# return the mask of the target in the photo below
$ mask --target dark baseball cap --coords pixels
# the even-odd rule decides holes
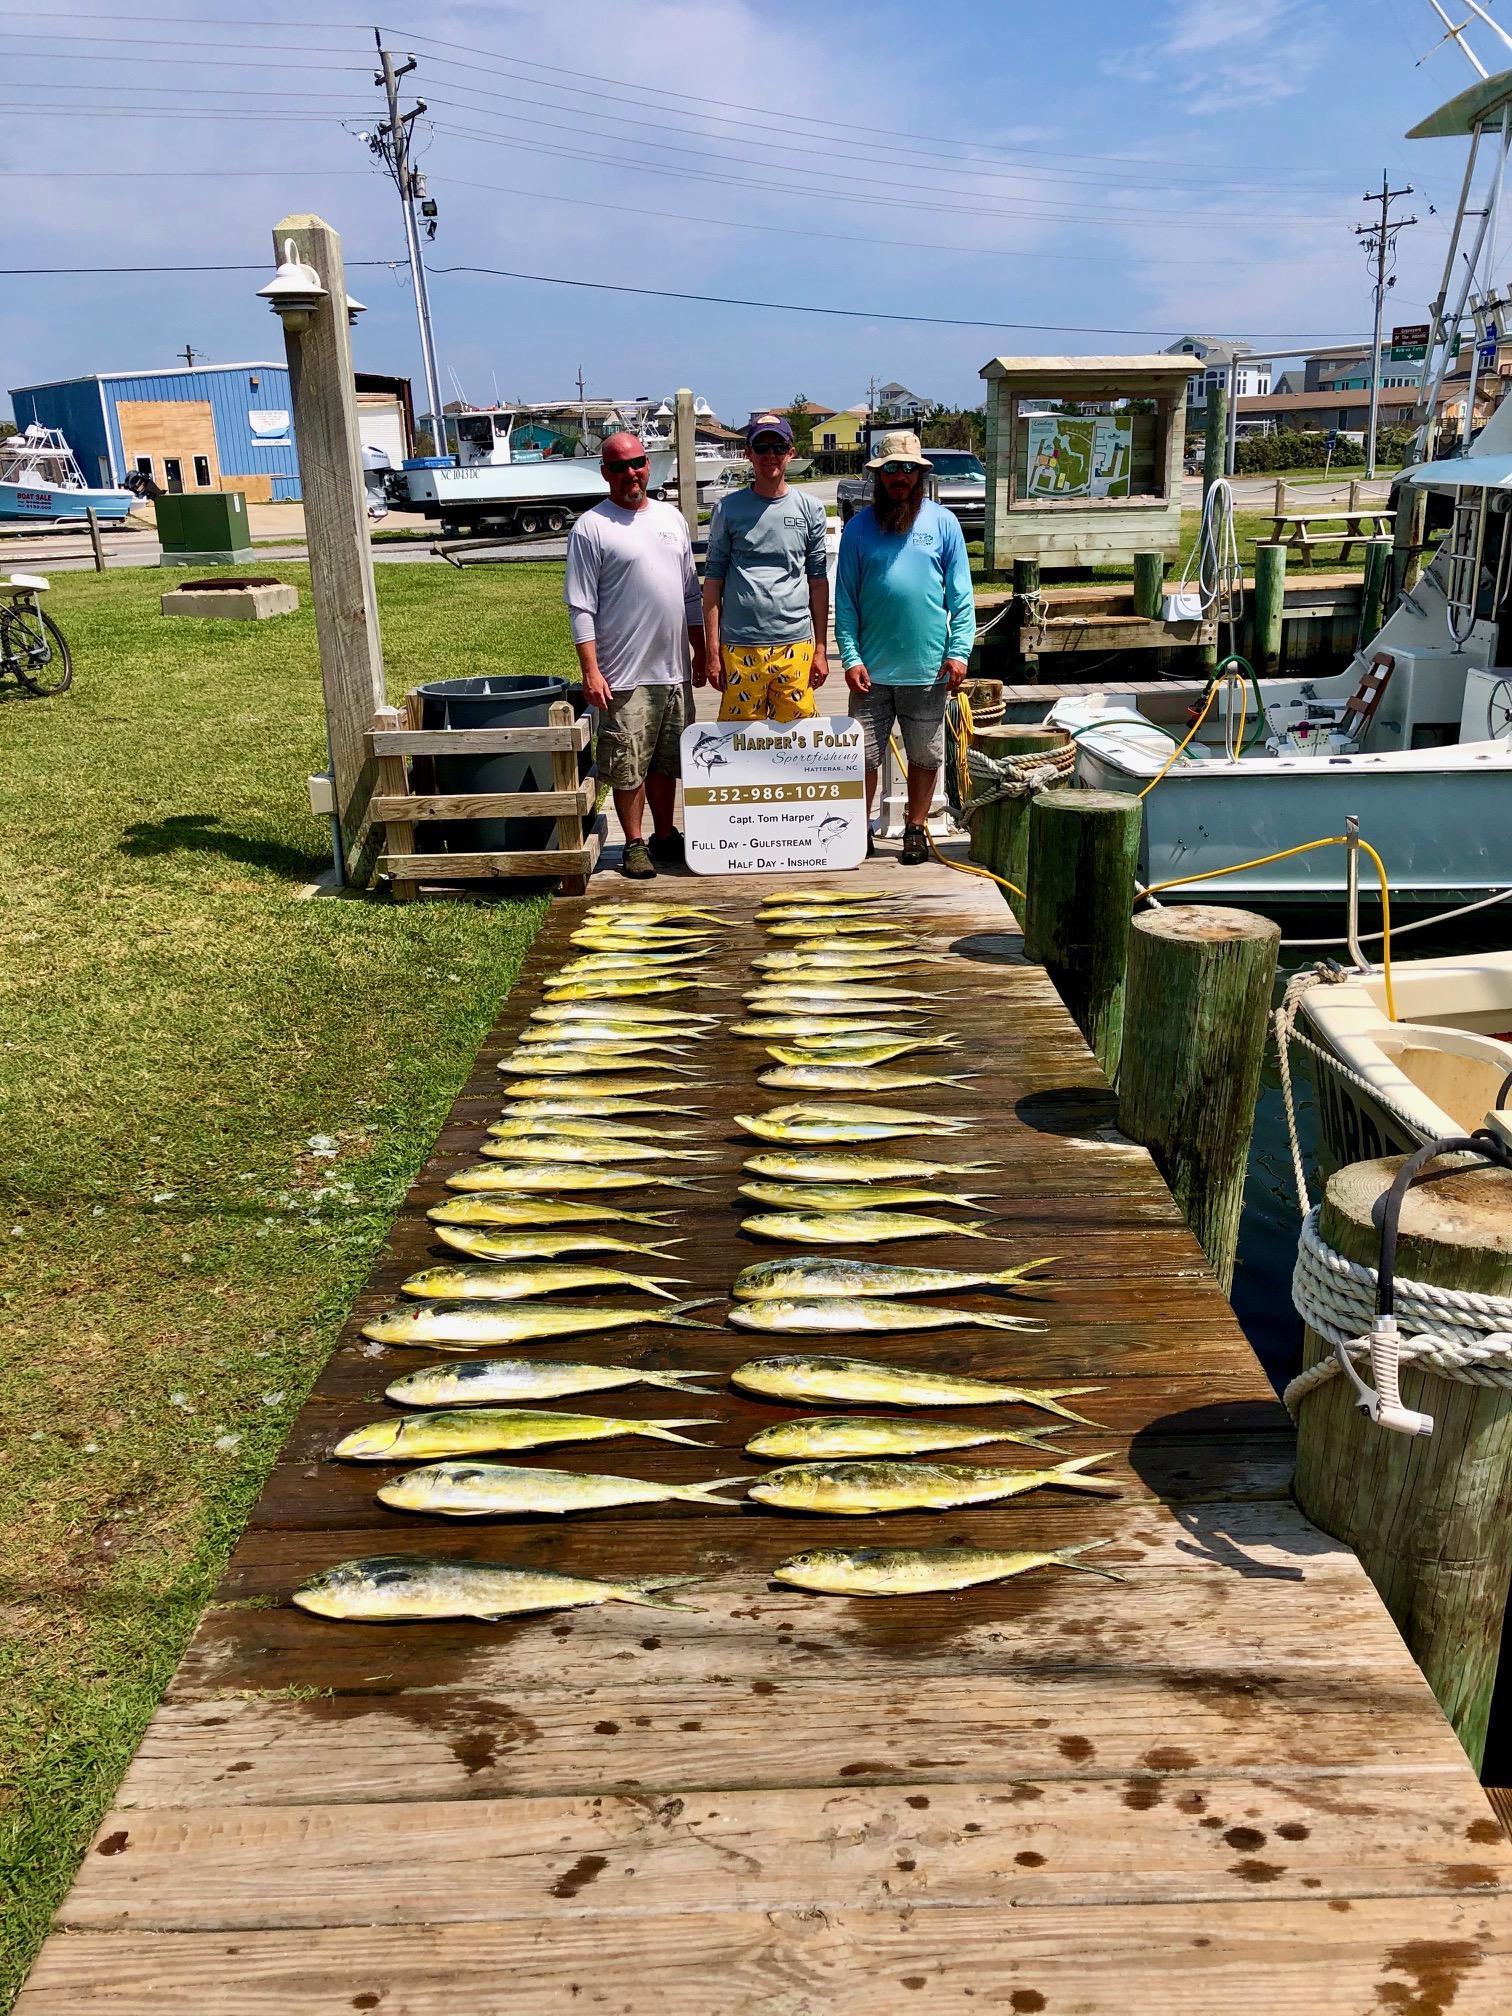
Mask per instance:
[[[748,444],[753,443],[760,435],[778,435],[787,445],[792,445],[794,440],[793,432],[789,421],[782,415],[769,412],[753,416],[748,424],[747,433]]]

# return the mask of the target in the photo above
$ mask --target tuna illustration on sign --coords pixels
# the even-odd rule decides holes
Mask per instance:
[[[725,766],[728,760],[723,751],[723,738],[717,733],[707,732],[700,735],[693,748],[691,759],[707,773],[711,773],[714,767]]]
[[[847,832],[849,822],[842,814],[831,814],[821,821],[817,829],[818,839],[827,844]]]

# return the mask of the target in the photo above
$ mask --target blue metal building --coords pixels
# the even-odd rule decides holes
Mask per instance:
[[[133,469],[146,469],[166,491],[241,490],[253,501],[297,500],[301,493],[291,426],[289,373],[285,362],[256,362],[136,373],[104,374],[11,390],[17,427],[37,422],[63,431],[88,481],[118,486]]]

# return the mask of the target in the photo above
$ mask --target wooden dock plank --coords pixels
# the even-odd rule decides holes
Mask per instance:
[[[1383,2011],[1435,2016],[1505,2016],[1512,1919],[1501,1902],[1475,1894],[1426,1900],[1261,1900],[1016,1910],[1012,1906],[834,1911],[804,1907],[778,1912],[652,1912],[616,1920],[580,1912],[451,1926],[355,1926],[309,1931],[69,1934],[52,1938],[16,2006],[16,2016],[76,2016],[80,2010],[135,2016],[346,2016],[354,2009],[435,2016],[576,2016],[583,2010],[623,2016],[877,2016],[878,2010],[949,2016],[976,2007],[1016,2012],[1120,2012],[1120,2016],[1195,2016],[1263,2005],[1268,2016],[1364,2016]]]
[[[1106,1450],[1117,1499],[1048,1492],[945,1516],[827,1521],[675,1506],[552,1521],[440,1522],[388,1512],[372,1495],[391,1467],[335,1463],[333,1440],[384,1410],[383,1386],[438,1353],[374,1345],[359,1332],[416,1268],[450,1257],[424,1213],[471,1162],[517,1068],[504,1061],[582,907],[558,905],[412,1192],[292,1435],[17,2007],[22,2016],[91,2009],[233,2016],[579,2010],[796,2016],[945,2009],[1220,2012],[1261,1997],[1278,2011],[1440,2015],[1496,2010],[1512,1929],[1512,1850],[1353,1555],[1311,1529],[1287,1499],[1291,1429],[1146,1154],[1116,1136],[1113,1100],[1043,974],[1024,965],[996,892],[931,867],[902,885],[931,933],[968,956],[937,974],[970,1083],[887,1096],[922,1116],[917,1152],[1001,1165],[973,1181],[1001,1245],[950,1232],[878,1256],[974,1268],[1056,1253],[1048,1285],[1027,1295],[963,1292],[958,1307],[1039,1315],[1041,1335],[967,1328],[811,1345],[1043,1384],[1097,1384],[1079,1405],[1100,1427],[1054,1424],[1067,1452]],[[321,1566],[375,1550],[629,1573],[701,1574],[684,1610],[607,1607],[510,1621],[385,1629],[317,1620],[288,1604],[289,1591]],[[755,1087],[762,1047],[723,1036],[699,1050],[685,1138],[716,1151],[694,1191],[625,1196],[668,1211],[666,1272],[721,1295],[740,1266],[782,1251],[741,1232],[740,1164],[753,1145],[732,1120],[791,1096]],[[1097,1536],[1122,1583],[1051,1573],[908,1604],[818,1599],[770,1581],[782,1555],[815,1544],[1062,1546]],[[703,1450],[632,1440],[542,1451],[514,1461],[674,1480],[761,1472],[743,1445],[755,1428],[793,1413],[716,1385],[707,1397],[629,1388],[581,1404],[634,1419],[709,1414]],[[640,1325],[564,1347],[594,1362],[719,1369],[798,1344],[726,1328],[718,1305],[707,1333]],[[684,1001],[733,1018],[753,977],[750,887],[685,888],[735,922]],[[942,1140],[931,1117],[946,1110],[975,1117],[971,1131]],[[987,1448],[966,1458],[1024,1467],[1031,1451]],[[1052,1425],[1024,1408],[955,1417]]]

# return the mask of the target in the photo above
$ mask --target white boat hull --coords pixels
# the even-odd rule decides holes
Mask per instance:
[[[84,520],[91,508],[101,521],[123,521],[137,499],[126,490],[77,489],[45,484],[0,483],[0,523],[36,521]]]

